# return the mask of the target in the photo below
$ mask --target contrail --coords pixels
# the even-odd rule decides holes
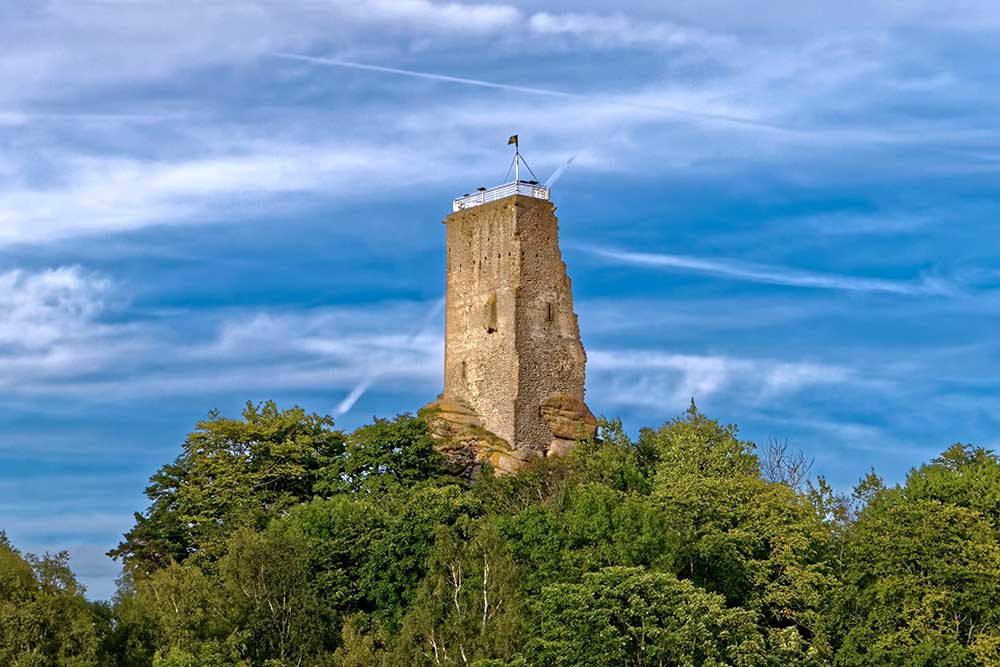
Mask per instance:
[[[338,417],[348,412],[378,378],[381,374],[377,369],[369,372],[332,411],[333,415]],[[434,303],[420,323],[406,340],[405,345],[410,345],[433,323],[444,307],[446,302],[445,297],[441,297]]]
[[[768,130],[784,133],[797,133],[797,131],[766,122],[744,117],[692,110],[676,107],[635,103],[577,93],[511,84],[398,68],[388,67],[335,59],[280,52],[270,52],[270,56],[321,65],[384,73],[472,86],[569,99],[602,102],[621,107],[656,112],[702,120],[707,120]]]
[[[544,184],[546,187],[550,187],[561,177],[568,167],[572,165],[577,156],[574,153],[566,162],[556,169],[556,171],[546,180]]]
[[[545,187],[551,187],[573,163],[580,153],[584,151],[586,147],[581,147],[571,155],[571,157],[553,173],[545,183]],[[626,121],[622,121],[614,126],[613,130],[603,133],[607,137],[612,136],[625,126]]]
[[[363,395],[371,385],[378,374],[372,373],[356,386],[333,410],[333,414],[338,417],[349,411],[353,406]]]
[[[670,254],[633,252],[592,246],[581,246],[585,250],[616,263],[642,267],[673,269],[685,272],[713,275],[751,282],[798,287],[863,292],[889,293],[902,295],[955,296],[957,292],[954,286],[944,281],[925,278],[919,282],[904,282],[806,271],[782,267]]]
[[[443,82],[537,95],[610,104],[619,107],[655,112],[696,121],[711,121],[725,124],[766,130],[771,132],[804,139],[815,139],[815,135],[802,129],[741,116],[701,111],[665,105],[646,104],[624,101],[618,99],[557,90],[502,83],[492,81],[447,75],[438,73],[374,65],[352,61],[281,52],[270,52],[269,56],[320,65],[397,75]],[[988,155],[979,155],[951,149],[930,147],[934,150],[968,158],[973,158],[988,162],[996,161],[995,157]],[[867,142],[877,145],[894,145],[899,142],[883,139],[871,139]],[[923,143],[923,139],[917,139],[917,143]]]

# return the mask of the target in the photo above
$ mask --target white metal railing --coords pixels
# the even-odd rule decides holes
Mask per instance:
[[[517,194],[545,200],[549,200],[550,192],[548,187],[534,183],[523,181],[507,183],[487,189],[481,190],[473,194],[464,195],[453,200],[453,212],[477,206]]]

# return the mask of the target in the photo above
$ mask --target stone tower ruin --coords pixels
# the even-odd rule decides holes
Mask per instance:
[[[514,472],[532,458],[566,451],[579,438],[592,434],[597,422],[584,403],[586,359],[573,306],[571,285],[558,243],[558,221],[546,187],[516,177],[514,182],[455,199],[452,214],[446,217],[446,309],[444,393],[421,412],[431,425],[431,432],[454,467],[473,472],[478,465],[488,461],[497,472]]]

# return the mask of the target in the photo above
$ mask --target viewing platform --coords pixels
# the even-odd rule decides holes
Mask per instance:
[[[550,200],[550,192],[549,188],[534,181],[517,180],[489,188],[480,188],[475,194],[466,194],[453,200],[453,212],[462,210],[481,205],[514,195],[522,195],[544,200]]]

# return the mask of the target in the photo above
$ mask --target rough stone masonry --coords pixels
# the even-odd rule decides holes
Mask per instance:
[[[570,280],[559,249],[556,210],[549,200],[517,195],[452,213],[445,219],[447,244],[444,394],[421,411],[450,466],[459,474],[474,475],[482,463],[489,462],[497,473],[515,472],[533,458],[566,452],[578,438],[592,435],[597,423],[584,402],[585,367],[586,359],[573,306]]]

